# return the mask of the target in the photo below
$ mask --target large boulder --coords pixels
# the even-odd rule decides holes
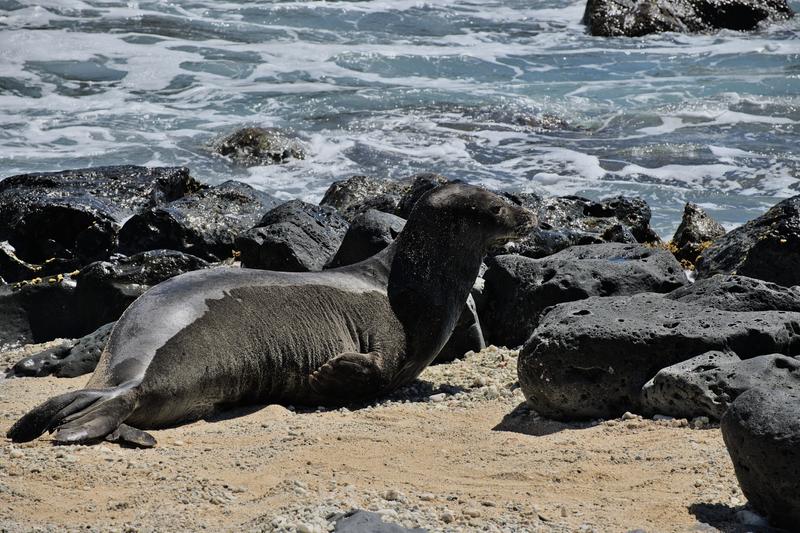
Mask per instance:
[[[548,257],[537,259],[516,255],[503,255],[488,258],[485,279],[485,305],[482,311],[481,320],[487,340],[491,344],[514,347],[523,344],[534,331],[544,310],[556,304],[599,296],[631,295],[643,292],[668,292],[689,283],[680,265],[668,251],[636,244],[605,243],[571,247]]]
[[[661,370],[642,388],[641,407],[645,414],[658,414],[681,418],[704,416],[717,420],[721,419],[730,404],[743,393],[751,389],[760,387],[774,390],[789,389],[800,390],[800,360],[778,354],[764,355],[741,361],[734,353],[714,351],[706,353]]]
[[[737,398],[726,412],[721,424],[722,434],[733,463],[737,478],[744,494],[753,508],[768,518],[771,525],[795,532],[800,522],[800,390],[793,388],[773,389],[759,388],[750,390]]]
[[[687,266],[693,266],[696,262],[699,255],[715,241],[726,233],[724,227],[711,217],[698,205],[688,202],[685,206],[681,222],[676,231],[671,242],[674,248],[674,253],[677,259]]]
[[[661,32],[695,32],[710,31],[715,29],[750,30],[756,29],[761,22],[789,19],[793,13],[786,0],[588,0],[583,20],[592,35],[601,36],[625,36],[632,37]]]
[[[246,184],[232,180],[215,187],[207,188],[162,206],[155,207],[130,218],[119,232],[119,251],[129,255],[148,250],[170,249],[192,254],[210,261],[218,261],[232,256],[236,237],[256,224],[265,213],[280,204],[279,200]]]
[[[326,268],[333,268],[353,264],[361,261],[376,254],[391,244],[404,227],[405,220],[395,215],[375,210],[369,209],[355,218],[350,225],[336,253],[326,266]]]
[[[518,372],[522,390],[532,407],[543,415],[558,419],[575,419],[619,416],[622,412],[637,410],[641,389],[659,370],[709,351],[731,351],[744,359],[772,353],[791,355],[800,353],[800,314],[777,311],[753,312],[732,312],[673,301],[654,294],[642,294],[626,297],[596,297],[555,306],[542,319],[539,326],[524,346],[519,357]]]
[[[185,168],[150,168],[131,166],[116,166],[12,176],[0,181],[0,241],[8,241],[21,261],[37,264],[55,257],[71,261],[72,267],[107,257],[115,247],[118,228],[132,214],[170,202],[202,187]]]
[[[599,244],[604,242],[641,243],[656,243],[661,240],[650,226],[651,210],[643,199],[619,196],[597,202],[576,196],[554,197],[543,197],[533,193],[505,193],[506,197],[515,204],[528,208],[537,213],[540,227],[527,237],[511,243],[490,252],[491,256],[510,253],[536,258],[548,256],[575,245]]]
[[[666,298],[686,303],[692,303],[729,311],[783,311],[800,312],[800,287],[787,287],[744,276],[728,275],[719,275],[699,280],[692,284],[677,289],[664,296]]]
[[[15,282],[33,278],[39,276],[39,272],[42,270],[42,266],[31,264],[17,257],[15,250],[7,241],[0,242],[0,279],[4,279],[6,283]]]
[[[230,158],[234,162],[247,166],[252,166],[285,163],[293,159],[304,159],[306,150],[300,141],[282,130],[273,128],[251,127],[245,127],[217,139],[212,143],[211,148],[214,153]]]
[[[111,333],[114,323],[110,323],[100,327],[95,331],[79,339],[73,340],[66,340],[57,345],[26,357],[19,361],[7,372],[6,377],[38,377],[50,375],[68,378],[84,375],[94,371]]]
[[[320,205],[334,208],[349,221],[353,221],[361,214],[370,209],[388,213],[395,214],[404,193],[410,187],[407,182],[388,179],[381,179],[358,175],[331,184],[320,202]]]
[[[235,248],[241,252],[242,265],[249,268],[283,271],[319,271],[331,260],[339,248],[349,226],[347,221],[331,207],[308,204],[299,200],[293,200],[277,207],[264,215],[255,227],[243,233],[236,239]]]
[[[697,273],[698,279],[710,277],[715,274],[737,274],[773,282],[786,286],[800,285],[800,195],[781,201],[763,215],[733,230],[716,241],[702,253],[697,263]]]
[[[75,280],[69,276],[60,276],[55,278],[35,279],[24,283],[0,286],[0,351],[5,351],[25,344],[38,343],[60,338],[77,338],[89,332],[94,328],[85,329],[83,319],[74,304]]]

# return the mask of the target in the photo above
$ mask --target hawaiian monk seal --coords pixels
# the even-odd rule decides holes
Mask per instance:
[[[26,414],[7,432],[12,441],[30,441],[49,429],[58,443],[88,442],[104,438],[144,446],[155,445],[154,438],[140,429],[170,426],[204,417],[226,406],[272,402],[312,405],[337,405],[381,395],[413,381],[434,358],[447,341],[464,306],[488,245],[529,233],[536,223],[535,215],[487,191],[463,184],[448,184],[428,192],[415,206],[402,233],[388,248],[361,263],[323,272],[293,273],[233,268],[218,268],[187,273],[161,283],[143,294],[126,310],[114,328],[97,367],[85,389],[56,396]]]

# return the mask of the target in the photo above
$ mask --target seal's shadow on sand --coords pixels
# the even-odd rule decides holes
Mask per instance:
[[[556,433],[565,430],[577,430],[592,427],[593,424],[589,422],[573,422],[569,423],[561,422],[540,417],[533,411],[529,407],[524,401],[509,413],[504,416],[503,420],[492,429],[495,431],[501,431],[514,432],[534,436],[544,436]]]
[[[736,512],[741,509],[718,503],[695,503],[688,507],[689,513],[695,516],[699,522],[715,528],[707,531],[719,531],[723,533],[789,533],[785,530],[776,528],[745,525],[738,522],[736,518]],[[695,531],[706,531],[696,527]]]

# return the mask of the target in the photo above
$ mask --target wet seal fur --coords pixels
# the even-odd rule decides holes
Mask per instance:
[[[46,431],[54,431],[56,443],[92,442],[103,439],[141,446],[154,446],[156,440],[142,429],[166,427],[208,416],[228,406],[272,402],[306,405],[339,405],[382,395],[413,381],[441,350],[455,326],[489,245],[529,233],[537,223],[534,215],[491,192],[455,182],[428,192],[415,206],[403,231],[389,248],[358,264],[321,272],[292,273],[233,268],[220,268],[186,273],[159,284],[142,295],[120,317],[87,388],[54,397],[24,415],[7,433],[14,442],[31,441]]]

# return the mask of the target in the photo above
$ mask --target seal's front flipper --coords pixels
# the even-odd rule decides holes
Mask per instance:
[[[150,448],[156,446],[156,439],[148,433],[122,423],[115,431],[105,437],[105,441],[114,442],[123,445],[131,446],[141,448]]]
[[[366,398],[379,392],[386,384],[381,355],[376,352],[371,352],[366,354],[349,352],[337,355],[308,377],[312,391],[332,401],[341,403]]]

